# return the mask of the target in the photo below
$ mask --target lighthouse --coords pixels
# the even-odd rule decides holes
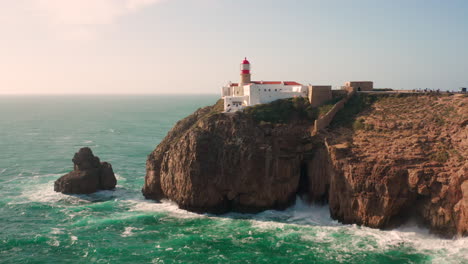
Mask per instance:
[[[251,83],[250,63],[247,59],[246,57],[241,64],[240,67],[241,72],[240,73],[240,82],[239,86],[241,87],[243,86]]]
[[[245,107],[272,102],[279,99],[283,99],[295,97],[308,97],[308,87],[299,83],[291,81],[251,81],[251,66],[249,61],[245,58],[240,65],[240,83],[235,83],[229,82],[226,86],[222,87],[221,94],[224,101],[224,113],[232,113],[244,109]]]

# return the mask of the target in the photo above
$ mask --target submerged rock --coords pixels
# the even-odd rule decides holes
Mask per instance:
[[[106,162],[100,162],[100,159],[96,156],[94,156],[90,148],[84,147],[77,152],[72,160],[74,164],[74,170],[55,181],[54,188],[55,192],[61,192],[67,194],[88,194],[93,193],[99,190],[110,190],[115,188],[117,182],[111,164]]]

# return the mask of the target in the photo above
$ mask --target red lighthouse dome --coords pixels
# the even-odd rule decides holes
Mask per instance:
[[[241,70],[241,74],[250,74],[250,63],[247,59],[246,57],[241,64],[240,66]]]

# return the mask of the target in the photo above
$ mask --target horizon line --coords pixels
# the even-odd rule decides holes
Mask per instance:
[[[49,96],[53,95],[58,96],[80,95],[93,96],[114,95],[125,95],[134,96],[139,95],[143,96],[152,95],[218,95],[218,93],[0,93],[0,96]]]

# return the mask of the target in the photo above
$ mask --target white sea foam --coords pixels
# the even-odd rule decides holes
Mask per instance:
[[[297,203],[292,207],[284,211],[277,211],[271,210],[253,215],[244,215],[249,217],[253,227],[260,229],[275,229],[275,232],[280,239],[287,234],[297,232],[301,233],[301,239],[306,243],[327,243],[331,244],[331,249],[340,254],[346,253],[353,254],[357,252],[382,252],[403,247],[415,249],[415,252],[431,256],[433,263],[468,263],[468,238],[448,239],[443,239],[429,233],[428,229],[420,228],[413,224],[404,225],[396,229],[387,231],[354,225],[344,225],[330,218],[329,210],[328,206],[310,206],[298,199]],[[228,213],[224,216],[236,218],[243,214]],[[286,227],[301,227],[300,231]],[[342,261],[346,261],[345,257]]]
[[[131,231],[136,230],[141,230],[140,228],[130,227],[125,227],[125,229],[123,233],[120,235],[123,237],[128,237],[133,235],[135,234]]]
[[[89,202],[78,196],[73,196],[65,195],[61,193],[54,191],[54,181],[48,181],[50,182],[35,185],[31,185],[23,191],[21,197],[28,199],[22,202],[32,202],[51,203],[55,203],[61,201],[66,201],[72,203],[84,203]]]
[[[58,228],[52,228],[51,232],[49,233],[54,234],[62,234],[64,233],[63,230],[64,229]]]
[[[126,196],[127,190],[120,188],[116,188],[116,190],[109,190],[99,191],[95,193],[87,195],[66,195],[59,192],[54,192],[54,181],[62,174],[51,174],[45,175],[39,177],[38,181],[44,177],[53,177],[53,179],[45,183],[35,184],[28,184],[26,188],[22,192],[21,196],[19,196],[19,200],[13,201],[9,203],[16,204],[33,202],[50,203],[61,205],[57,202],[64,202],[74,204],[78,204],[89,203],[94,201],[98,201],[111,199],[118,196]]]
[[[117,180],[117,181],[126,180],[126,178],[119,174],[115,173],[114,173]]]
[[[163,200],[158,203],[153,201],[140,199],[133,200],[127,200],[131,205],[130,211],[158,212],[163,213],[167,213],[172,216],[179,218],[190,218],[205,217],[207,216],[189,212],[179,208],[176,203],[168,200]]]
[[[20,196],[9,204],[17,204],[33,202],[42,202],[47,203],[52,202],[56,202],[66,197],[63,194],[55,192],[54,189],[54,180],[48,180],[47,182],[44,182],[45,179],[55,179],[62,174],[47,174],[45,175],[36,175],[32,177],[28,178],[28,181],[33,181],[27,184],[23,184],[24,188]],[[17,176],[22,178],[22,172]],[[14,181],[18,181],[19,179],[15,177]]]
[[[253,228],[264,229],[281,229],[274,232],[279,236],[284,236],[291,232],[300,232],[302,240],[306,243],[330,243],[333,250],[337,252],[353,254],[357,252],[381,252],[403,247],[413,248],[418,253],[431,255],[435,263],[461,263],[468,262],[468,238],[452,239],[443,239],[429,233],[427,229],[419,228],[413,225],[406,225],[396,229],[388,231],[353,225],[344,225],[330,218],[328,206],[311,206],[299,199],[294,206],[284,211],[269,210],[256,214],[250,214],[228,213],[220,217],[216,216],[194,214],[178,208],[174,202],[166,201],[159,203],[143,200],[137,200],[133,201],[132,211],[143,211],[166,212],[176,217],[183,218],[206,217],[223,221],[223,218],[229,220],[241,218],[251,222]],[[296,227],[295,229],[287,229],[287,227]],[[297,226],[302,229],[297,230]],[[343,261],[347,261],[344,256]]]
[[[129,211],[138,212],[152,212],[167,213],[171,216],[178,218],[198,218],[202,217],[224,221],[229,221],[240,218],[250,222],[254,230],[280,229],[275,231],[281,242],[281,237],[293,232],[299,232],[301,240],[307,244],[314,245],[318,243],[327,243],[336,254],[352,254],[356,252],[382,252],[389,250],[402,248],[412,248],[417,253],[431,256],[433,263],[468,263],[468,238],[450,239],[442,239],[429,233],[427,229],[418,228],[414,225],[409,224],[393,230],[386,231],[353,225],[343,225],[330,218],[328,206],[310,206],[299,199],[294,206],[284,211],[269,210],[258,214],[245,214],[231,213],[220,216],[202,215],[189,212],[178,208],[176,203],[166,200],[159,203],[143,199],[139,193],[120,187],[113,191],[101,191],[92,195],[80,196],[71,196],[58,193],[53,190],[53,182],[60,174],[47,174],[34,179],[39,184],[27,184],[21,196],[27,202],[33,202],[56,203],[60,201],[75,204],[89,203],[90,201],[97,200],[109,199],[114,197],[129,205]],[[127,226],[120,236],[124,237],[133,235],[136,228]],[[58,240],[52,240],[48,242],[53,246],[57,246]],[[61,229],[53,229],[51,234],[60,234]],[[51,179],[44,183],[40,183],[45,179]],[[344,256],[343,261],[347,261]]]
[[[60,243],[57,238],[53,237],[52,239],[47,241],[47,245],[48,244],[51,246],[57,247],[60,246]]]
[[[82,142],[85,144],[89,144],[94,142],[91,140],[86,140]]]
[[[75,243],[78,239],[78,237],[76,236],[71,235],[70,237],[72,246],[74,243],[75,245]]]
[[[412,224],[408,224],[396,229],[388,231],[384,231],[365,227],[354,230],[354,234],[358,236],[369,237],[373,237],[380,247],[385,248],[404,246],[410,246],[422,253],[428,253],[434,257],[434,263],[468,263],[468,238],[447,239],[443,239],[434,235],[430,234],[428,230],[423,228],[418,227]]]

